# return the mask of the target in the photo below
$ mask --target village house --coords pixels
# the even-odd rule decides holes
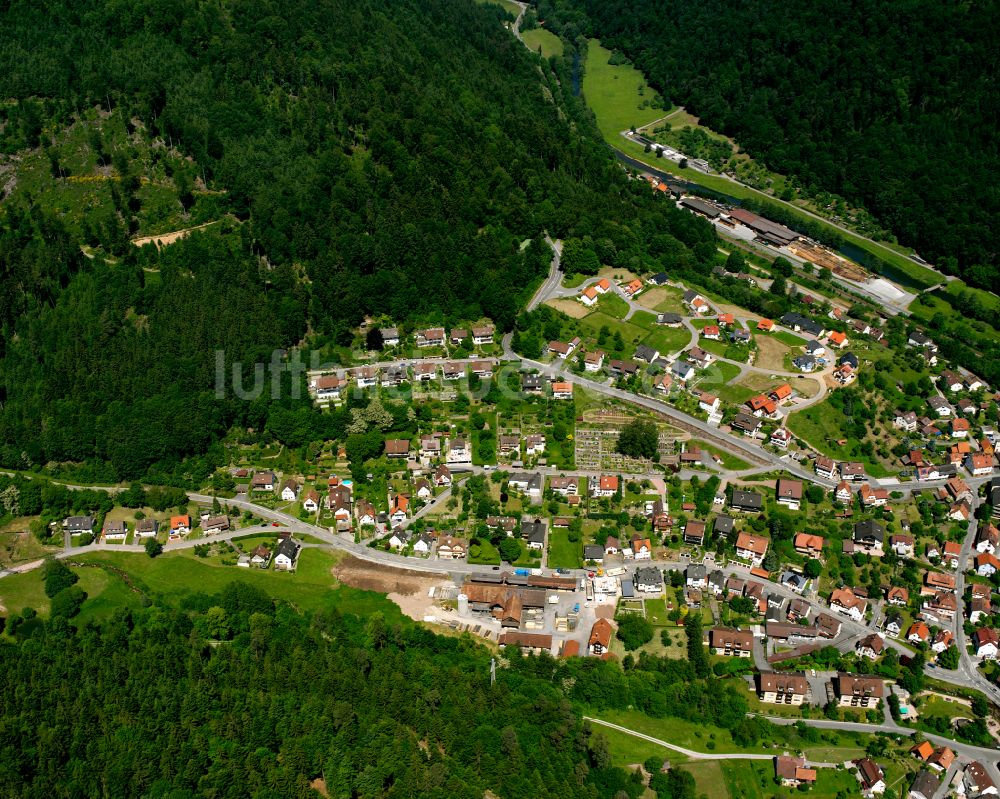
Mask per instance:
[[[446,336],[444,328],[428,328],[430,329],[419,330],[415,331],[415,342],[417,347],[422,348],[438,346],[444,346]]]
[[[783,505],[792,510],[799,510],[801,503],[803,492],[803,485],[801,481],[785,479],[777,479],[776,490],[776,500],[779,505]]]
[[[605,619],[598,619],[593,626],[588,641],[588,648],[591,654],[600,656],[608,652],[613,631],[612,627],[609,621]]]
[[[981,627],[974,630],[972,637],[972,641],[976,656],[985,660],[996,660],[1000,646],[1000,640],[997,633],[993,628]]]
[[[887,590],[886,596],[888,604],[896,606],[906,606],[909,601],[909,592],[907,588],[899,586],[890,586]]]
[[[824,545],[824,538],[818,535],[801,532],[796,534],[793,540],[793,544],[796,552],[811,558],[821,558]]]
[[[619,489],[619,478],[615,475],[601,475],[599,476],[591,476],[589,480],[589,489],[592,497],[605,498],[609,498],[615,496]]]
[[[273,492],[275,489],[276,478],[274,473],[270,471],[261,471],[254,474],[251,480],[251,490],[257,492]]]
[[[318,511],[321,498],[319,492],[314,489],[310,489],[305,495],[303,501],[303,507],[307,512],[314,513]]]
[[[809,684],[804,675],[800,673],[765,672],[756,674],[758,699],[763,702],[775,704],[800,705],[804,703],[809,695]]]
[[[753,632],[727,628],[717,627],[709,630],[709,647],[718,655],[738,657],[753,657]]]
[[[276,549],[274,559],[274,566],[275,570],[292,571],[295,569],[301,550],[301,544],[289,537],[280,541]]]
[[[748,561],[755,567],[760,567],[768,548],[769,539],[751,533],[743,532],[738,535],[736,546],[736,557],[741,560]]]
[[[462,559],[466,556],[468,549],[468,545],[466,539],[450,536],[441,536],[438,541],[437,548],[437,555],[439,559],[454,560]]]
[[[562,400],[571,400],[573,397],[573,384],[568,382],[561,381],[552,383],[552,395],[553,399]]]
[[[883,525],[873,520],[865,520],[855,524],[853,531],[853,543],[856,550],[860,550],[870,555],[879,557],[883,556],[883,545],[885,534],[885,529]]]
[[[135,533],[137,537],[144,538],[155,537],[159,531],[159,520],[146,518],[137,521],[135,527]]]
[[[230,529],[230,521],[227,515],[211,516],[201,524],[204,535],[210,535],[225,532]]]
[[[884,684],[881,678],[848,674],[840,671],[836,678],[836,693],[839,698],[839,706],[846,707],[877,708],[884,695]]]
[[[876,660],[884,650],[885,644],[884,638],[879,633],[873,633],[857,641],[855,648],[858,655],[872,660]]]
[[[858,778],[861,785],[863,796],[870,797],[883,794],[886,788],[883,769],[872,760],[866,757],[854,762],[858,770]]]
[[[841,587],[833,591],[830,598],[830,606],[832,610],[848,616],[854,620],[859,622],[863,620],[867,609],[867,600],[859,596],[849,587]]]
[[[791,756],[775,756],[775,777],[783,786],[795,788],[814,784],[817,779],[817,771],[813,768],[807,768],[805,759]]]
[[[435,468],[433,475],[433,482],[436,487],[449,487],[452,483],[452,473],[446,464],[441,464]]]
[[[448,449],[446,457],[447,464],[451,465],[462,464],[471,464],[472,459],[471,444],[467,439],[461,438],[454,438],[449,441]]]
[[[890,547],[899,557],[913,557],[914,553],[914,536],[907,534],[896,534],[890,537]]]

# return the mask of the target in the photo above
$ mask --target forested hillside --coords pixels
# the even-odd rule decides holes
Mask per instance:
[[[90,462],[92,479],[118,479],[175,471],[182,458],[206,452],[233,423],[264,430],[276,413],[313,414],[296,437],[319,438],[330,432],[304,399],[248,402],[214,398],[215,351],[224,351],[225,363],[269,361],[272,349],[300,346],[328,353],[330,346],[351,344],[352,329],[369,313],[410,325],[490,316],[506,331],[551,258],[540,234],[592,236],[614,264],[643,268],[694,260],[689,247],[714,239],[710,228],[650,197],[645,185],[630,184],[592,129],[565,65],[549,65],[527,51],[501,25],[502,9],[460,0],[357,0],[203,3],[178,0],[132,3],[86,0],[40,4],[16,1],[0,7],[0,149],[9,192],[0,209],[0,324],[2,328],[0,464],[25,468],[54,461]],[[220,223],[158,252],[131,246],[129,236],[151,220],[177,218],[200,222],[211,212]],[[49,183],[19,182],[18,167],[43,152],[51,164]],[[80,198],[67,189],[88,182],[108,184],[107,193]],[[652,256],[646,247],[652,230],[672,243]],[[201,218],[189,214],[194,195],[213,199]],[[149,207],[157,180],[163,184],[160,211]],[[53,202],[51,185],[68,191]]]
[[[654,718],[677,718],[707,726],[708,748],[723,731],[738,747],[799,748],[819,741],[819,730],[774,725],[760,717],[751,718],[738,674],[746,662],[710,666],[698,617],[687,623],[689,659],[627,654],[626,659],[521,657],[513,647],[499,653],[496,684],[490,683],[490,650],[470,637],[439,636],[405,618],[384,597],[335,586],[331,609],[305,615],[250,584],[234,581],[217,593],[183,593],[145,600],[143,609],[108,611],[101,622],[81,623],[75,616],[88,600],[74,572],[58,562],[46,568],[45,592],[53,598],[48,619],[27,608],[9,617],[0,648],[0,798],[45,799],[55,796],[100,796],[181,799],[198,796],[239,799],[412,797],[637,799],[649,794],[638,771],[622,769],[633,757],[588,728],[580,713],[633,709]],[[649,785],[658,799],[697,799],[692,773],[678,767],[661,774],[653,763]],[[365,610],[363,620],[346,609]]]
[[[1000,115],[995,5],[988,3],[943,3],[936,0],[792,0],[788,2],[701,0],[539,0],[539,14],[571,40],[580,35],[600,38],[604,46],[622,50],[672,103],[682,104],[710,126],[736,138],[748,152],[774,169],[864,205],[905,242],[931,261],[981,287],[1000,289],[1000,253],[993,230],[1000,208],[994,177],[1000,169],[1000,143],[994,122]]]

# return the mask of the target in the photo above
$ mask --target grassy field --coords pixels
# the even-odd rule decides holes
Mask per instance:
[[[598,126],[607,141],[615,144],[621,139],[620,132],[634,126],[641,126],[665,116],[669,111],[648,106],[657,94],[647,83],[641,72],[629,65],[612,66],[608,62],[612,53],[600,45],[599,40],[591,39],[588,46],[582,90],[588,104],[595,113]],[[642,154],[642,147],[635,146]]]
[[[675,353],[687,347],[691,341],[691,334],[686,328],[673,328],[662,326],[655,326],[652,332],[641,342],[659,351],[662,355]]]
[[[657,599],[647,599],[644,603],[646,612],[646,616],[650,623],[657,626],[665,626],[670,624],[667,615],[666,601],[661,598]]]
[[[600,311],[596,311],[577,321],[585,334],[596,338],[601,328],[607,326],[612,332],[616,330],[620,331],[627,348],[632,348],[646,337],[648,331],[644,327],[619,320]]]
[[[707,799],[729,799],[730,795],[723,776],[722,761],[697,761],[686,764],[682,767],[693,775],[695,779],[697,793],[699,797],[707,797]],[[674,761],[671,759],[672,766]]]
[[[548,537],[548,555],[546,563],[551,568],[580,568],[582,564],[583,545],[581,541],[571,542],[568,537],[568,531],[564,528],[551,528]]]
[[[535,28],[521,33],[524,42],[532,51],[537,52],[541,49],[541,55],[546,58],[553,56],[561,56],[564,50],[562,41],[553,33],[543,28]]]
[[[619,320],[623,320],[629,311],[628,303],[621,297],[614,293],[609,291],[598,298],[597,306],[598,311],[602,312]]]
[[[790,332],[782,331],[779,331],[768,334],[770,337],[791,347],[804,346],[807,342],[805,339]]]
[[[595,725],[595,732],[603,736],[607,739],[613,764],[623,767],[627,767],[642,763],[648,758],[654,756],[669,760],[673,764],[686,762],[687,758],[682,754],[653,743],[607,727]]]
[[[302,552],[296,572],[290,573],[241,568],[222,564],[220,557],[199,558],[189,551],[169,553],[152,560],[145,554],[103,551],[85,554],[77,559],[83,566],[71,567],[80,577],[79,585],[89,594],[78,618],[84,622],[107,617],[120,607],[139,607],[143,593],[161,604],[178,605],[191,594],[218,594],[227,584],[238,581],[255,585],[275,598],[284,600],[301,610],[311,611],[336,607],[343,611],[366,615],[377,609],[402,618],[397,607],[380,595],[339,585],[330,572],[339,559],[338,555],[323,550],[307,549]],[[9,577],[0,582],[0,601],[12,612],[32,606],[44,616],[49,612],[49,602],[44,593],[41,569]],[[134,591],[117,575],[100,567],[111,567],[124,572],[138,591]]]
[[[851,440],[843,447],[836,442],[846,438],[841,423],[843,417],[827,398],[820,402],[789,415],[786,424],[789,430],[812,446],[821,453],[832,457],[856,459],[864,464],[867,474],[873,477],[884,477],[891,473],[879,462],[862,454],[857,441]]]

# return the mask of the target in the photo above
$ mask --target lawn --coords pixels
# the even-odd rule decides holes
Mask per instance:
[[[804,346],[807,342],[805,339],[790,332],[782,331],[777,331],[766,335],[791,347]]]
[[[581,541],[571,542],[568,537],[568,530],[564,528],[551,528],[548,537],[548,549],[547,566],[551,568],[569,568],[573,569],[582,567],[582,558],[583,546]]]
[[[672,328],[664,326],[656,326],[642,342],[644,344],[658,351],[663,355],[676,353],[687,347],[691,341],[691,334],[686,328]]]
[[[954,718],[967,718],[971,719],[973,715],[969,707],[958,702],[950,701],[936,695],[931,695],[926,697],[917,709],[919,718],[931,718],[942,717],[950,720]]]
[[[666,115],[668,111],[661,108],[653,108],[650,104],[657,93],[646,83],[644,75],[632,66],[626,64],[615,66],[608,63],[612,52],[601,46],[599,40],[591,39],[588,44],[583,81],[583,93],[588,104],[594,112],[599,129],[606,140],[616,145],[623,140],[619,133],[633,126],[643,126]],[[635,144],[636,149],[642,154],[642,148]]]
[[[648,599],[644,602],[647,618],[650,623],[657,626],[674,625],[668,620],[666,602],[662,597],[657,599]]]
[[[675,718],[654,719],[634,710],[620,710],[607,709],[586,711],[588,715],[605,720],[679,746],[699,752],[708,752],[707,743],[710,739],[715,741],[715,752],[720,753],[759,751],[756,747],[749,749],[737,746],[733,741],[729,731],[712,725],[706,722],[698,723]]]
[[[561,56],[564,50],[562,41],[553,33],[543,28],[535,28],[521,33],[524,42],[532,51],[537,52],[541,49],[541,54],[544,58],[548,58],[552,56]]]
[[[699,446],[701,450],[706,451],[714,455],[718,455],[722,460],[723,465],[726,469],[735,470],[749,469],[752,465],[728,452],[719,449],[700,440],[690,442]]]
[[[620,332],[628,350],[632,348],[646,336],[646,330],[641,327],[630,322],[622,321],[599,311],[594,311],[578,321],[582,334],[596,339],[602,327],[607,326],[612,333],[616,330]]]
[[[599,311],[602,312],[619,320],[623,320],[628,313],[629,309],[628,303],[621,297],[614,293],[609,291],[598,298],[597,306]]]

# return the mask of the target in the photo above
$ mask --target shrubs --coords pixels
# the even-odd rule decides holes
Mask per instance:
[[[619,620],[616,636],[624,645],[626,650],[634,650],[647,643],[653,639],[653,627],[646,618],[637,614],[628,614]]]

